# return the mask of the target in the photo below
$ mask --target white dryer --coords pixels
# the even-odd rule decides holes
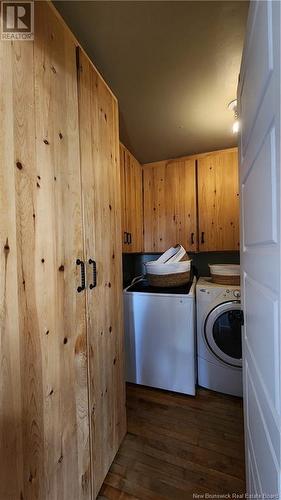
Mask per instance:
[[[198,382],[199,385],[216,391],[237,396],[242,396],[242,342],[241,335],[242,317],[240,298],[240,287],[235,286],[219,285],[212,282],[210,278],[200,278],[197,283],[196,290],[197,314],[197,336]]]

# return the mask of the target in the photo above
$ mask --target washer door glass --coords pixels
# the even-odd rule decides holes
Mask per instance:
[[[241,326],[241,305],[239,301],[233,301],[220,304],[211,311],[208,316],[205,323],[205,335],[208,345],[217,358],[230,365],[240,367],[242,366],[242,349]]]

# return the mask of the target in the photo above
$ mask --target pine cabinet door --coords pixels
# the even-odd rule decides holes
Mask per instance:
[[[124,146],[120,143],[119,153],[120,159],[120,174],[121,196],[121,207],[122,211],[121,218],[121,222],[122,244],[122,249],[123,253],[126,253],[128,249],[128,220],[127,216],[126,189],[126,184],[125,161],[126,163],[125,156],[125,150]]]
[[[232,149],[212,153],[198,158],[198,196],[199,218],[199,251],[214,251],[239,250],[239,198],[237,149]]]
[[[87,322],[89,369],[89,401],[91,416],[90,437],[91,455],[91,469],[93,480],[93,492],[96,497],[126,431],[124,357],[123,334],[122,271],[121,212],[118,115],[118,108],[116,100],[87,57],[79,50],[79,109],[83,212],[84,218],[85,247],[87,262]]]
[[[127,253],[140,252],[143,250],[143,224],[142,173],[142,167],[133,155],[121,144],[120,147],[121,163],[121,182],[123,214],[123,252]]]
[[[48,500],[91,499],[87,372],[86,325],[86,301],[85,292],[78,293],[77,289],[80,284],[80,269],[76,264],[76,258],[84,260],[80,169],[76,51],[74,40],[56,15],[51,5],[46,2],[35,2],[35,42],[0,42],[1,66],[6,68],[1,81],[1,123],[3,127],[0,169],[0,228],[1,248],[5,250],[0,252],[1,280],[0,298],[1,304],[0,403],[0,497],[9,500],[16,498]]]
[[[196,180],[195,159],[184,160],[161,162],[149,165],[143,167],[144,191],[144,243],[145,251],[150,252],[161,252],[178,243],[182,244],[188,251],[197,251]]]

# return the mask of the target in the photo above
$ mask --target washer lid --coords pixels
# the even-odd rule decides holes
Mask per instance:
[[[205,338],[209,347],[215,356],[221,361],[229,365],[238,367],[242,367],[242,349],[241,326],[241,305],[240,301],[229,301],[217,305],[209,314],[206,319],[204,328]]]
[[[191,287],[193,283],[193,279],[187,284],[176,287],[156,287],[149,285],[147,280],[143,279],[143,280],[138,281],[126,289],[129,292],[150,293],[155,294],[161,294],[184,295],[188,295],[190,291]]]

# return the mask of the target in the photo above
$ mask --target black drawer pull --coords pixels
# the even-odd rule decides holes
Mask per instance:
[[[195,244],[194,243],[194,232],[192,232],[191,235],[191,245]]]
[[[89,260],[89,264],[92,265],[93,265],[93,283],[90,284],[89,287],[91,289],[95,288],[97,285],[97,275],[96,266],[96,262],[90,258]]]
[[[79,266],[81,266],[81,284],[82,285],[78,286],[77,291],[78,293],[82,292],[85,288],[85,266],[84,262],[79,259],[76,260],[76,265]]]
[[[204,236],[204,232],[202,232],[201,235],[201,244],[204,244],[205,242]]]
[[[126,232],[124,232],[124,238],[123,242],[124,244],[128,244],[128,233]]]
[[[130,244],[132,243],[132,237],[131,233],[127,233],[128,235],[128,242],[127,240],[128,244]]]

